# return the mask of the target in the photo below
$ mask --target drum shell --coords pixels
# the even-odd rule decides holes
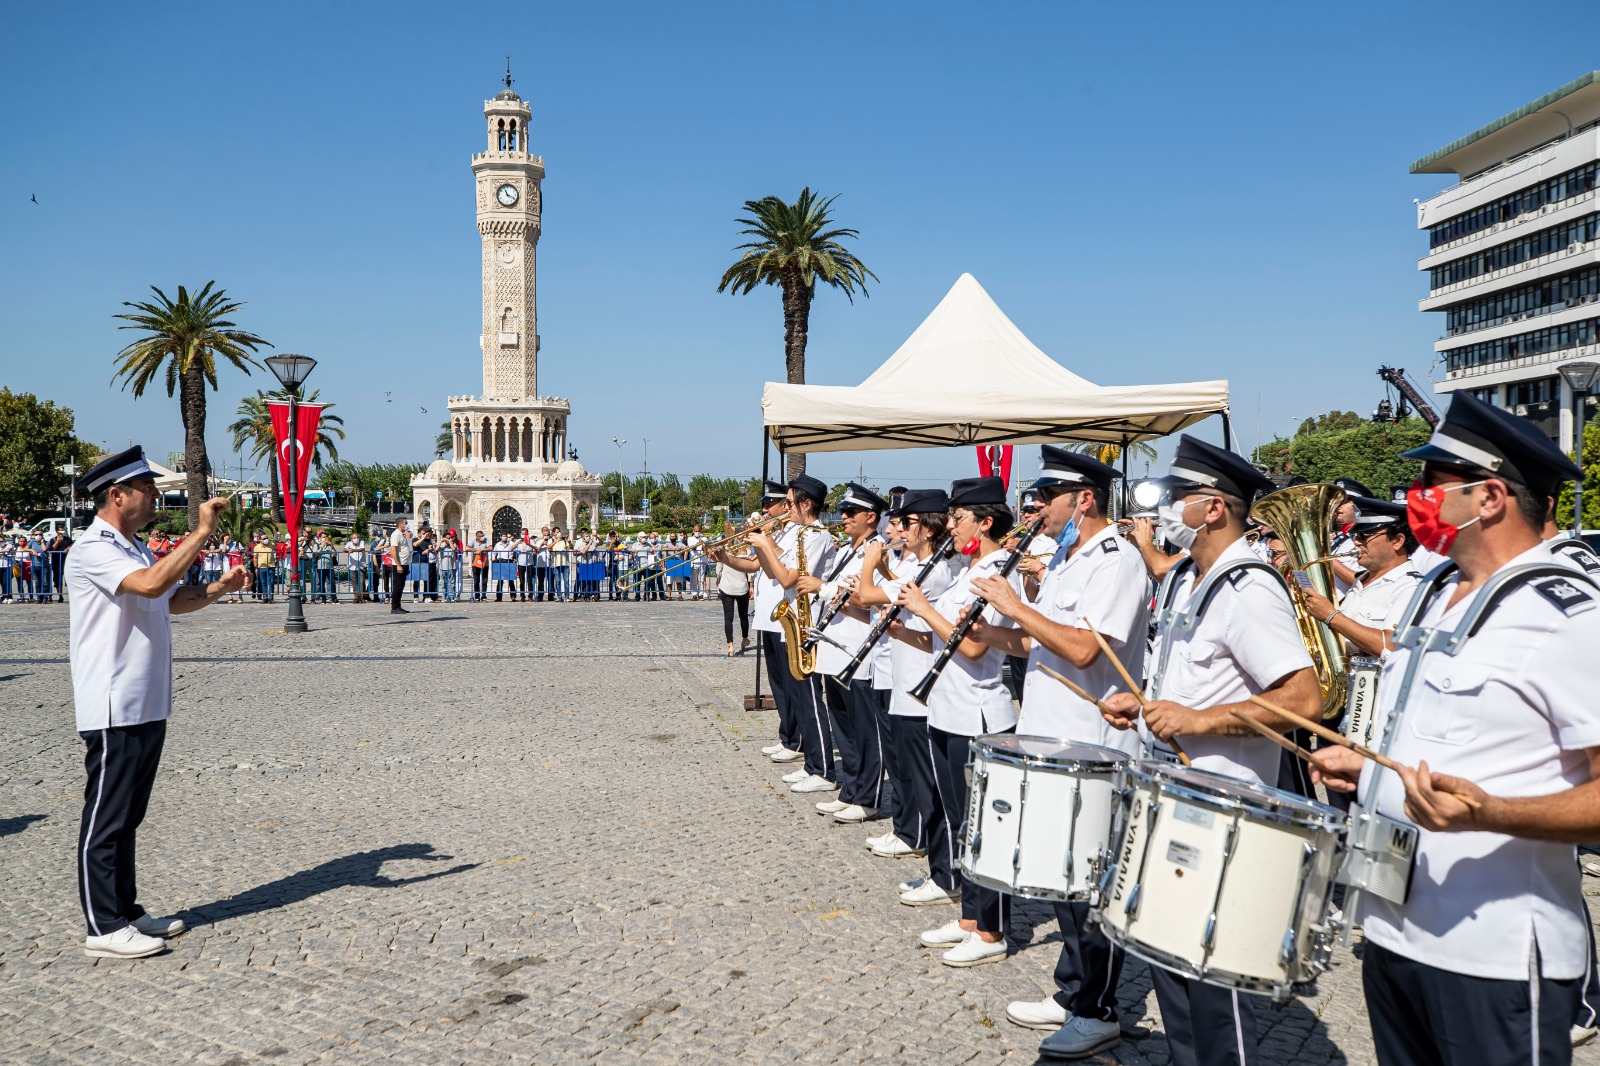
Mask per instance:
[[[1333,931],[1326,921],[1327,899],[1346,847],[1347,825],[1340,812],[1277,790],[1195,770],[1176,771],[1166,764],[1145,760],[1127,769],[1121,783],[1122,812],[1113,868],[1108,872],[1095,917],[1110,940],[1146,961],[1218,986],[1271,996],[1280,1001],[1311,991],[1331,952]]]
[[[1042,737],[996,735],[974,739],[968,758],[969,798],[958,866],[964,876],[978,885],[1020,897],[1056,900],[1092,899],[1109,860],[1112,828],[1117,808],[1117,773],[1130,760],[1115,749]]]

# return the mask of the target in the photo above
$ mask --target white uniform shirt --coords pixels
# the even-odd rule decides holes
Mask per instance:
[[[1561,606],[1531,583],[1507,595],[1456,655],[1430,651],[1420,668],[1387,753],[1398,763],[1414,767],[1424,759],[1432,771],[1468,779],[1495,796],[1522,797],[1550,794],[1591,780],[1586,748],[1600,745],[1600,707],[1594,700],[1593,656],[1600,643],[1600,594],[1576,578],[1570,583],[1586,595]],[[1483,978],[1526,981],[1532,945],[1537,944],[1542,976],[1558,980],[1580,978],[1588,963],[1588,916],[1572,846],[1485,832],[1434,833],[1421,831],[1408,902],[1402,906],[1363,893],[1358,918],[1368,939],[1396,953],[1441,969]],[[1389,817],[1406,822],[1403,786],[1397,774],[1368,763],[1363,770],[1359,800]],[[1432,600],[1418,623],[1425,628],[1455,627],[1472,602],[1472,595],[1445,609],[1457,579],[1452,577]],[[1391,651],[1379,689],[1380,722],[1391,712],[1412,649]],[[1513,559],[1507,567],[1554,560],[1542,544]]]
[[[975,736],[1007,730],[1017,722],[1011,695],[1002,680],[1003,652],[991,647],[978,659],[973,661],[957,650],[928,695],[927,711],[930,726],[958,735]],[[997,575],[1012,553],[1001,548],[976,561],[958,575],[950,587],[931,604],[946,619],[955,620],[978,595],[971,583],[978,578]],[[999,627],[1015,628],[1015,624],[990,608],[983,611],[983,621]],[[1014,571],[1009,580],[1021,596],[1021,578]],[[937,654],[945,643],[934,636],[933,649]],[[910,680],[912,686],[920,679],[920,675]]]
[[[1287,675],[1314,665],[1301,639],[1287,589],[1278,577],[1250,568],[1230,579],[1225,577],[1198,622],[1183,636],[1176,637],[1159,690],[1150,696],[1199,710],[1246,700],[1249,695],[1262,693]],[[1256,783],[1276,784],[1281,748],[1260,736],[1180,736],[1180,742],[1197,768]],[[1213,565],[1218,567],[1254,556],[1242,538],[1227,547]],[[1182,577],[1172,606],[1185,608],[1197,586],[1192,565]],[[1156,655],[1160,654],[1164,631],[1157,636]]]
[[[1447,556],[1433,552],[1419,545],[1410,555],[1409,560],[1419,573],[1425,576],[1442,564],[1449,561]]]
[[[155,558],[141,542],[130,540],[97,516],[67,556],[63,577],[70,601],[70,656],[78,731],[85,732],[168,719],[172,703],[172,649],[169,600],[177,585],[155,598],[117,592],[125,577],[156,564]]]
[[[831,571],[834,563],[837,545],[834,537],[822,528],[814,526],[806,528],[802,534],[799,526],[791,526],[796,532],[786,543],[780,555],[780,561],[785,566],[795,570],[798,566],[798,547],[803,534],[806,559],[806,573],[826,578]],[[796,588],[785,589],[773,582],[780,594],[771,602],[774,608],[779,600],[794,601],[798,593]],[[820,597],[813,599],[812,617],[814,621],[819,615],[823,602]],[[781,632],[781,627],[776,623],[770,621],[770,607],[767,614],[771,629]]]
[[[1588,575],[1593,580],[1600,581],[1600,556],[1584,541],[1573,537],[1568,533],[1560,533],[1545,542],[1557,559]]]
[[[1423,576],[1408,559],[1369,584],[1364,571],[1358,571],[1356,581],[1340,601],[1338,607],[1341,614],[1364,626],[1385,631],[1392,630],[1398,622]]]
[[[759,569],[750,575],[752,592],[753,628],[758,632],[782,633],[778,623],[772,620],[772,612],[784,597],[782,586],[774,579],[768,576],[764,570]],[[776,549],[781,559],[789,552],[800,528],[793,524],[786,524],[773,538]]]
[[[1330,556],[1336,561],[1353,571],[1359,570],[1357,559],[1360,547],[1349,533],[1338,533],[1332,539],[1330,545]],[[1351,586],[1347,583],[1335,577],[1334,581],[1337,593],[1344,594]]]
[[[890,700],[890,713],[902,716],[924,718],[928,717],[928,708],[907,694],[926,674],[933,664],[935,654],[921,650],[898,639],[889,638],[890,671],[893,681]],[[961,572],[962,557],[954,556],[935,566],[920,587],[931,603],[936,603],[955,581]],[[913,582],[925,562],[905,553],[893,569],[895,580],[882,583],[881,587],[891,601],[896,600],[904,587]],[[908,611],[902,610],[897,619],[910,632],[930,632],[928,625]]]
[[[1085,618],[1101,631],[1133,678],[1142,678],[1150,615],[1151,583],[1140,553],[1121,539],[1114,524],[1068,550],[1058,550],[1041,584],[1035,606],[1049,621],[1086,630]],[[1042,671],[1041,666],[1057,671],[1101,698],[1127,688],[1113,663],[1102,654],[1085,669],[1079,669],[1035,640],[1028,659],[1022,708],[1017,727],[1018,734],[1039,735],[1107,746],[1132,754],[1139,754],[1142,743],[1136,732],[1111,727],[1093,704],[1086,702]]]
[[[868,636],[871,625],[840,611],[824,632],[827,636],[851,651],[845,651],[825,640],[819,640],[816,646],[816,672],[828,676],[835,676],[849,664],[854,652]],[[859,578],[865,549],[865,544],[846,548],[836,555],[827,570],[816,575],[826,580],[815,601],[813,619],[819,621],[822,612],[840,592],[842,584],[850,577]],[[871,678],[870,672],[856,674],[860,680],[866,681]]]

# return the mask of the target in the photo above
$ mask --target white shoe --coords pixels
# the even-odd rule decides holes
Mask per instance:
[[[993,943],[984,940],[974,931],[961,942],[941,956],[944,964],[955,967],[969,967],[986,963],[1003,961],[1008,956],[1008,946],[1005,937]]]
[[[831,800],[817,803],[815,807],[820,814],[834,814],[846,809],[848,805],[838,800]]]
[[[794,784],[806,779],[811,775],[802,768],[783,775],[782,779],[785,783]]]
[[[130,924],[112,933],[98,936],[90,936],[83,942],[86,956],[102,958],[141,958],[159,954],[167,949],[164,940],[145,935]]]
[[[933,947],[946,947],[962,943],[969,935],[968,931],[961,928],[959,921],[954,919],[941,926],[924,932],[919,936],[919,940],[924,946]]]
[[[866,838],[865,845],[869,850],[887,843],[889,837],[894,836],[892,830],[886,833]]]
[[[1084,1059],[1116,1046],[1123,1039],[1119,1023],[1074,1016],[1056,1032],[1042,1042],[1038,1053],[1047,1058],[1073,1060]]]
[[[1593,854],[1585,852],[1580,854],[1579,864],[1585,875],[1600,877],[1600,855]]]
[[[774,756],[783,751],[787,750],[783,744],[768,745],[760,749],[762,754],[769,756]]]
[[[912,858],[923,857],[927,854],[924,849],[915,848],[891,832],[885,840],[870,848],[872,854],[879,857],[894,858]]]
[[[900,899],[901,903],[911,906],[923,906],[949,904],[957,903],[960,898],[960,891],[947,892],[931,879],[926,879],[919,885],[902,893]]]
[[[1585,1026],[1574,1024],[1571,1028],[1570,1034],[1572,1046],[1576,1047],[1584,1045],[1594,1038],[1600,1031],[1600,1027],[1590,1026]]]
[[[175,938],[187,931],[186,923],[181,919],[172,917],[166,918],[157,918],[147,914],[132,922],[133,927],[146,936],[164,939]]]
[[[1024,1027],[1049,1031],[1055,1031],[1067,1022],[1067,1011],[1052,996],[1040,1001],[1014,1001],[1008,1004],[1005,1013],[1007,1019],[1016,1024]]]
[[[775,753],[771,755],[771,760],[776,763],[788,763],[798,761],[804,758],[804,754],[801,752],[785,748],[780,745],[779,750]]]
[[[840,810],[834,812],[834,819],[843,823],[858,823],[876,818],[878,813],[877,809],[857,804],[843,805]]]
[[[903,894],[918,888],[930,880],[927,876],[923,876],[897,884],[897,890]]]
[[[791,785],[791,791],[798,793],[830,792],[837,791],[839,786],[835,783],[819,776],[808,775],[806,779]]]

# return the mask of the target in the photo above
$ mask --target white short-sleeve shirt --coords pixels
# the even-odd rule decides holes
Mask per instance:
[[[824,639],[816,644],[816,671],[827,676],[835,676],[848,665],[855,651],[869,635],[871,624],[841,612],[837,614],[824,632],[832,640],[850,650],[846,651]],[[819,620],[822,611],[836,598],[847,579],[854,577],[859,579],[864,558],[865,545],[846,547],[836,554],[826,572],[816,574],[825,581],[817,599],[813,617]],[[857,675],[860,680],[870,680],[870,666],[868,672]]]
[[[923,651],[899,639],[888,638],[891,680],[890,713],[901,716],[923,718],[928,716],[928,708],[907,694],[926,674],[933,664],[935,654]],[[936,602],[957,578],[960,568],[958,555],[936,564],[919,587],[931,603]],[[895,579],[880,586],[892,602],[897,600],[903,588],[914,581],[925,562],[905,553],[892,568]],[[929,632],[928,625],[908,611],[902,610],[896,619],[910,632]]]
[[[1261,693],[1289,674],[1314,666],[1301,638],[1289,595],[1280,578],[1253,568],[1224,579],[1195,626],[1175,639],[1156,697],[1198,710],[1246,700],[1249,695]],[[1276,784],[1281,748],[1261,736],[1181,736],[1180,741],[1195,767],[1255,783]],[[1213,565],[1218,567],[1254,557],[1242,538],[1225,548]],[[1173,607],[1184,608],[1197,587],[1193,566],[1189,567],[1175,593]],[[1157,655],[1166,636],[1165,630],[1157,634]]]
[[[1408,560],[1393,568],[1369,584],[1364,571],[1358,572],[1356,581],[1340,601],[1338,608],[1343,615],[1364,626],[1385,631],[1392,630],[1398,622],[1423,575]]]
[[[1069,550],[1057,550],[1042,583],[1034,606],[1050,621],[1085,630],[1085,618],[1105,636],[1132,677],[1142,678],[1150,617],[1151,583],[1140,553],[1125,543],[1113,524]],[[1101,654],[1086,669],[1079,669],[1035,640],[1029,656],[1022,707],[1017,727],[1018,733],[1053,737],[1112,747],[1132,754],[1138,752],[1142,743],[1136,732],[1110,727],[1096,707],[1045,674],[1042,666],[1060,672],[1100,698],[1127,688],[1114,664]]]
[[[97,516],[68,554],[63,575],[70,601],[70,655],[78,731],[86,732],[163,720],[170,716],[172,703],[172,649],[169,600],[177,585],[154,599],[116,591],[127,576],[156,564],[155,558],[141,542],[130,540]]]
[[[781,633],[781,627],[771,619],[772,612],[784,597],[782,586],[774,579],[768,576],[764,570],[759,569],[751,574],[753,627],[758,632],[768,632]],[[799,531],[799,527],[793,524],[787,524],[772,538],[781,560],[790,554],[793,542]]]
[[[1386,753],[1398,763],[1468,779],[1494,796],[1523,797],[1551,794],[1591,780],[1586,749],[1600,745],[1600,705],[1594,698],[1593,656],[1600,645],[1600,595],[1579,578],[1569,582],[1578,595],[1549,595],[1528,584],[1508,594],[1455,655],[1427,652]],[[1536,942],[1543,976],[1557,980],[1579,978],[1586,969],[1588,918],[1573,846],[1485,832],[1436,833],[1421,831],[1408,900],[1403,906],[1363,893],[1358,916],[1368,939],[1394,952],[1441,969],[1490,979],[1527,980],[1531,948]],[[1398,775],[1366,764],[1359,794],[1364,807],[1405,822],[1403,785]],[[1472,604],[1472,595],[1445,609],[1458,578],[1452,577],[1431,600],[1419,623],[1424,628],[1454,627]],[[1389,654],[1379,691],[1381,719],[1390,714],[1413,650],[1401,646]],[[1511,560],[1506,567],[1554,560],[1543,544]]]
[[[779,560],[786,567],[798,570],[800,538],[804,536],[805,572],[815,576],[825,577],[832,571],[837,544],[832,535],[819,526],[801,527],[790,525],[795,532],[782,547]],[[797,587],[785,589],[774,580],[773,585],[777,593],[766,615],[768,624],[772,630],[781,632],[781,627],[770,619],[771,610],[781,601],[794,601],[798,593]],[[814,601],[812,616],[814,621],[821,609],[821,599]]]
[[[992,646],[976,661],[956,651],[929,694],[927,709],[930,726],[952,734],[975,736],[1011,729],[1017,720],[1012,698],[1002,679],[1004,653]],[[931,604],[946,619],[955,620],[979,595],[971,583],[980,577],[997,576],[1012,552],[1001,548],[976,561],[958,575],[950,587]],[[1015,623],[991,609],[984,610],[983,621],[999,627],[1015,628]],[[1008,579],[1021,595],[1021,577],[1014,572]],[[941,650],[944,643],[934,636],[933,651]],[[909,681],[913,686],[920,676]]]

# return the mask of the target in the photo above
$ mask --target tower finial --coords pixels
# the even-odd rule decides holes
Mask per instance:
[[[507,54],[506,59],[506,71],[504,79],[504,83],[507,90],[510,90],[513,82],[513,79],[511,75],[510,62],[511,57]]]

